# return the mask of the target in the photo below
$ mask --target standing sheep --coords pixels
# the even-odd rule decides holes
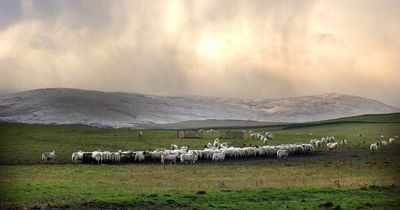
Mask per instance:
[[[212,161],[216,162],[219,161],[223,162],[225,158],[225,152],[221,152],[219,153],[214,153],[212,157]]]
[[[338,143],[336,142],[334,143],[327,143],[327,149],[330,151],[337,150],[338,148]]]
[[[176,144],[172,144],[171,146],[171,150],[178,150],[178,146]]]
[[[388,142],[386,141],[380,141],[380,146],[382,147],[386,147],[388,144]]]
[[[372,144],[371,143],[370,148],[371,153],[373,151],[377,151],[378,149],[378,144],[376,143]]]
[[[170,161],[168,162],[176,164],[177,155],[162,154],[161,158],[161,162],[164,166],[165,162],[166,161]]]
[[[138,162],[140,162],[144,160],[145,160],[145,155],[143,151],[140,151],[136,153],[135,156],[134,160]]]
[[[56,159],[56,157],[55,150],[51,151],[53,152],[46,152],[42,153],[42,161],[47,162],[52,161],[50,162],[54,162]]]
[[[287,150],[279,149],[276,154],[278,159],[287,159],[289,155],[289,151]]]
[[[320,140],[316,140],[318,141],[315,141],[315,147],[318,148],[322,146],[322,142]]]
[[[141,131],[138,132],[138,137],[141,138],[143,137],[143,132]]]
[[[83,152],[81,151],[77,152],[72,153],[72,162],[74,163],[78,163],[82,162],[83,158]]]
[[[96,161],[97,161],[98,164],[101,164],[102,162],[102,157],[101,159],[102,155],[102,152],[96,151],[95,150],[92,154],[92,159]]]

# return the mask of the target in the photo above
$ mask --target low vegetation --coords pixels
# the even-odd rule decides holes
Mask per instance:
[[[206,134],[204,139],[177,139],[175,131],[155,130],[145,130],[143,139],[137,136],[137,130],[82,127],[78,126],[58,126],[11,124],[6,123],[0,124],[0,193],[0,207],[58,207],[105,208],[124,207],[145,208],[231,208],[235,209],[252,208],[305,208],[314,209],[319,207],[352,209],[361,208],[397,208],[400,204],[399,198],[400,192],[400,151],[399,142],[374,152],[369,152],[369,144],[380,139],[382,133],[385,139],[400,134],[400,123],[392,120],[393,116],[389,115],[390,121],[386,122],[383,116],[379,122],[364,122],[360,119],[339,123],[324,123],[295,127],[275,126],[267,128],[257,128],[274,132],[273,144],[309,142],[310,139],[331,135],[338,139],[345,138],[351,143],[335,152],[319,151],[310,156],[291,157],[286,162],[271,158],[266,159],[232,160],[220,163],[201,162],[195,165],[163,165],[156,163],[101,165],[71,164],[71,153],[80,150],[92,151],[98,149],[113,151],[118,150],[168,148],[171,144],[190,145],[194,148],[201,148],[216,137],[216,133]],[[56,150],[58,163],[41,164],[41,152]],[[251,139],[247,136],[242,140],[227,140],[230,145],[239,146],[245,144],[262,145],[261,141]]]

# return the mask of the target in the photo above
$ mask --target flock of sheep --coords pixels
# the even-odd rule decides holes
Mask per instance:
[[[328,136],[326,137],[322,137],[321,140],[315,139],[310,140],[310,144],[312,144],[317,150],[317,148],[321,148],[324,144],[329,151],[333,150],[337,150],[338,148],[339,142],[337,142],[335,137],[333,136]],[[348,143],[349,142],[345,139],[341,139],[343,140],[340,140],[340,145],[347,145]]]
[[[213,143],[208,143],[203,150],[193,150],[186,146],[178,147],[177,145],[173,144],[170,149],[161,148],[153,151],[122,151],[114,152],[104,151],[84,152],[80,151],[72,154],[72,161],[75,163],[109,163],[132,162],[141,162],[148,161],[166,163],[172,163],[176,164],[179,162],[183,164],[194,164],[201,160],[207,160],[215,162],[222,162],[226,159],[255,158],[256,157],[276,157],[280,159],[284,159],[291,155],[309,154],[314,152],[314,146],[310,144],[288,144],[275,146],[235,147],[230,146],[226,143],[220,143],[219,139],[215,139]]]
[[[395,138],[389,138],[388,141],[383,140],[379,141],[376,142],[370,145],[370,151],[376,151],[380,148],[382,148],[388,146],[388,144],[393,144],[395,143],[395,139],[399,138],[397,137],[399,136],[395,136]]]
[[[85,152],[81,151],[72,153],[71,159],[73,163],[96,163],[100,164],[105,163],[138,162],[150,161],[157,162],[161,162],[162,164],[169,163],[195,164],[198,160],[207,160],[215,162],[222,162],[226,159],[255,158],[256,157],[275,157],[279,159],[285,159],[290,155],[297,155],[310,154],[319,149],[325,146],[328,151],[338,150],[338,145],[346,145],[349,143],[345,138],[337,142],[335,136],[327,136],[320,139],[312,139],[309,144],[285,144],[274,146],[267,145],[263,146],[236,147],[228,146],[227,142],[221,143],[218,138],[204,146],[202,150],[194,150],[187,146],[182,146],[180,149],[177,145],[172,144],[170,149],[160,148],[153,151],[150,150],[146,151],[120,151],[116,152],[102,151]],[[387,141],[379,141],[370,145],[370,150],[375,151],[382,147],[395,143],[395,138],[391,138]],[[264,142],[273,138],[272,134],[267,132],[257,133],[249,132],[251,138],[259,139]],[[47,162],[54,162],[56,158],[55,150],[51,152],[46,152],[42,154],[42,161]]]
[[[250,136],[250,138],[254,139],[258,139],[262,141],[265,144],[270,140],[273,138],[273,134],[269,132],[263,131],[261,133],[257,133],[250,130],[249,132]]]

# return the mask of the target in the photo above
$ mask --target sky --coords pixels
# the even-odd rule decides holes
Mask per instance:
[[[149,0],[112,1],[46,0],[36,1],[0,0],[0,93],[9,93],[40,88],[63,87],[107,91],[119,91],[161,95],[199,95],[259,99],[321,94],[331,92],[354,95],[376,99],[400,108],[400,0],[325,0],[321,1],[269,0],[203,0],[199,1]]]

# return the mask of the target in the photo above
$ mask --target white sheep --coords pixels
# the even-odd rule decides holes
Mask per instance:
[[[278,159],[287,159],[289,155],[289,150],[279,149],[276,154]]]
[[[395,143],[395,139],[394,138],[390,138],[388,141],[389,144],[391,144]]]
[[[338,148],[338,143],[336,142],[334,143],[327,143],[327,149],[330,151],[339,149]]]
[[[139,138],[143,137],[143,132],[141,131],[138,132],[138,136]]]
[[[342,139],[340,142],[341,145],[347,145],[348,143],[346,139]]]
[[[315,147],[318,148],[322,146],[322,142],[320,140],[316,140],[318,141],[315,141]]]
[[[374,143],[370,145],[370,151],[377,151],[378,149],[378,144],[376,143]]]
[[[79,163],[81,162],[83,158],[83,154],[85,154],[81,151],[77,152],[72,153],[72,162],[75,163]]]
[[[316,139],[312,139],[311,141],[310,139],[310,144],[314,145],[315,146]]]
[[[220,145],[219,139],[217,138],[216,138],[213,143],[213,146],[216,148],[218,148]]]
[[[162,165],[163,163],[164,165],[165,161],[170,161],[168,162],[172,163],[176,164],[177,155],[163,154],[162,153],[161,160]]]
[[[153,161],[160,161],[161,159],[162,154],[164,154],[167,152],[163,151],[156,151],[158,150],[150,152],[150,156]]]
[[[50,162],[56,161],[56,157],[55,150],[51,151],[53,152],[46,152],[42,153],[42,161],[47,162],[52,161]]]
[[[111,161],[114,162],[119,163],[121,160],[121,156],[119,152],[112,152],[111,155]]]
[[[388,144],[388,142],[386,141],[381,141],[381,145],[382,147],[386,147]]]
[[[273,139],[273,137],[274,137],[272,133],[268,132],[266,132],[265,135],[268,139]]]
[[[181,154],[180,159],[181,163],[186,163],[184,164],[190,163],[194,164],[196,162],[195,155],[194,153],[190,154]]]
[[[326,138],[324,137],[322,137],[321,142],[323,144],[324,144],[328,143]]]
[[[178,148],[179,147],[175,144],[172,144],[171,146],[171,150],[177,150]]]
[[[221,142],[220,147],[228,147],[228,143],[226,142],[222,143]]]
[[[216,162],[219,161],[223,162],[225,158],[225,152],[220,152],[218,153],[214,153],[212,157],[212,161]]]
[[[103,163],[100,161],[102,161],[101,156],[102,156],[101,152],[97,151],[93,151],[95,152],[92,152],[92,159],[96,161],[97,161],[98,165],[99,164]]]
[[[138,151],[140,152],[136,152],[134,160],[138,162],[144,161],[145,160],[145,156],[143,151]]]

